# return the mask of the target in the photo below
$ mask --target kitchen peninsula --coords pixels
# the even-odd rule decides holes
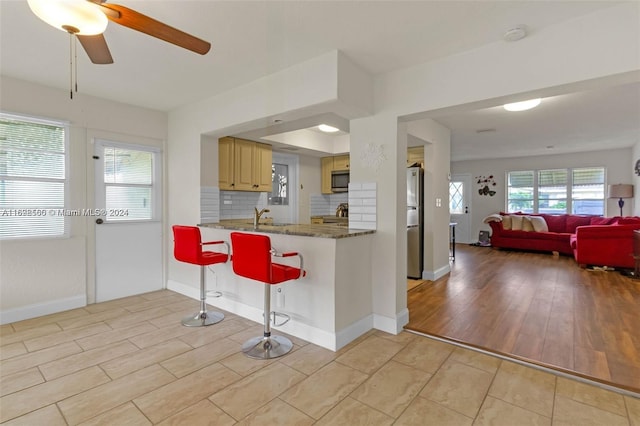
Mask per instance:
[[[308,275],[302,279],[287,282],[272,288],[272,310],[289,315],[292,320],[276,329],[332,350],[339,349],[373,327],[371,271],[371,251],[373,230],[351,229],[345,226],[305,224],[261,224],[256,228],[247,220],[224,220],[217,223],[201,223],[203,241],[220,240],[230,241],[230,233],[234,231],[267,234],[271,239],[272,247],[279,252],[297,251],[304,257],[304,268]],[[210,292],[217,291],[223,295],[218,298],[209,298],[207,302],[217,307],[262,324],[263,294],[263,284],[236,276],[232,270],[231,263],[212,267],[216,274],[207,273],[207,287]],[[279,258],[276,262],[296,264],[297,258]]]

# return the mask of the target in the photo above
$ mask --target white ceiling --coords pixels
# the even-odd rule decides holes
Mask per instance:
[[[374,75],[466,51],[491,43],[503,43],[502,34],[517,24],[526,24],[531,37],[545,28],[617,3],[612,1],[402,1],[230,1],[118,0],[121,4],[212,42],[210,54],[200,56],[111,22],[105,34],[115,62],[111,65],[92,65],[81,49],[78,55],[78,85],[80,93],[165,111],[206,98],[332,50],[340,50],[363,69]],[[525,146],[552,145],[558,147],[585,143],[602,148],[603,135],[610,146],[630,146],[629,133],[639,134],[639,129],[629,124],[630,118],[638,118],[638,87],[628,90],[582,94],[573,102],[570,95],[552,98],[531,115],[507,116],[492,109],[436,118],[453,130],[453,159],[475,158],[499,146],[515,150],[516,155],[525,155]],[[0,74],[67,90],[69,86],[69,35],[47,25],[32,14],[26,2],[1,0],[0,5]],[[480,128],[496,128],[495,133],[475,134]],[[612,137],[613,128],[625,130]],[[615,103],[606,100],[615,96]]]
[[[579,92],[544,98],[539,106],[531,110],[519,112],[508,112],[500,105],[494,107],[441,116],[433,115],[434,119],[452,130],[451,157],[453,161],[487,158],[500,158],[567,153],[631,147],[640,141],[640,83],[632,83],[583,92]]]

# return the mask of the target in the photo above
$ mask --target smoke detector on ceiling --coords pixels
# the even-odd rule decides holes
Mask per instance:
[[[518,25],[506,31],[503,36],[504,40],[510,42],[517,41],[527,36],[526,26],[522,25]]]

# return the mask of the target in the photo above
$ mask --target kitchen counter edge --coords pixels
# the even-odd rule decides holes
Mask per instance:
[[[332,225],[301,224],[281,225],[277,225],[261,224],[256,228],[251,224],[229,221],[214,223],[204,223],[198,224],[198,226],[219,229],[236,230],[241,231],[300,236],[337,239],[354,237],[371,234],[375,234],[376,230],[354,229]]]

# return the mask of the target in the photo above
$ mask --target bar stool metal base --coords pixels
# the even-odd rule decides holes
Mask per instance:
[[[289,339],[283,336],[272,336],[268,337],[258,337],[252,338],[244,343],[242,347],[243,353],[247,356],[254,359],[270,359],[282,356],[291,351],[293,344]]]
[[[206,312],[199,312],[189,316],[182,319],[182,325],[190,327],[196,327],[207,326],[218,323],[224,319],[224,314],[217,312]]]
[[[218,323],[224,319],[224,314],[216,311],[207,311],[206,304],[205,274],[205,266],[201,266],[200,283],[200,311],[182,319],[182,326],[197,327],[207,326]]]

